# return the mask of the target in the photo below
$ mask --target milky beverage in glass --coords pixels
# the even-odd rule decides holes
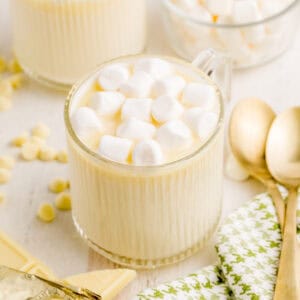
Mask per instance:
[[[13,33],[14,39],[14,52],[21,65],[30,76],[49,85],[61,88],[67,89],[83,76],[94,69],[98,65],[104,62],[120,56],[139,53],[144,49],[146,37],[146,0],[23,0],[12,0]]]
[[[173,58],[140,56],[127,57],[105,64],[72,89],[65,106],[65,118],[70,159],[70,175],[73,204],[73,218],[76,226],[82,236],[94,250],[117,263],[138,268],[151,268],[179,261],[198,251],[214,233],[220,219],[222,207],[223,123],[223,99],[219,88],[204,72],[213,75],[215,71],[223,75],[221,88],[225,90],[224,82],[228,82],[229,68],[226,58],[220,56],[210,49],[200,54],[194,65]],[[151,99],[132,99],[130,87],[136,91],[131,79],[138,73],[136,65],[142,60],[149,61],[158,59],[168,63],[184,79],[186,86],[191,83],[201,83],[207,91],[213,91],[215,102],[207,116],[215,116],[213,127],[205,138],[200,139],[193,133],[187,133],[190,139],[185,148],[179,151],[177,145],[174,149],[165,143],[172,134],[179,134],[176,130],[172,132],[172,125],[176,124],[182,135],[175,142],[184,140],[184,134],[188,130],[182,114],[187,115],[193,108],[187,107],[184,113],[177,110],[177,117],[169,122],[157,121],[154,108],[156,99],[154,95],[159,89],[150,93]],[[101,98],[103,87],[97,77],[109,68],[116,65],[128,68],[130,76],[126,84],[117,89],[119,95],[123,92],[128,95],[120,111],[109,117],[92,113],[91,107],[95,108],[93,95],[98,92]],[[150,103],[152,107],[152,118],[146,122],[135,118],[125,119],[124,114],[136,114],[136,109],[130,110],[128,106],[134,103]],[[82,134],[83,123],[92,128],[91,121],[96,115],[101,121],[102,126],[98,133],[89,131],[89,136]],[[132,140],[124,138],[136,134],[144,134],[149,140]],[[73,121],[76,115],[81,115],[91,111],[91,118]],[[107,148],[110,141],[123,144],[118,150]],[[153,79],[153,86],[164,86],[157,84],[159,79]],[[128,153],[121,159],[127,145]],[[180,91],[178,98],[183,97]],[[156,149],[164,149],[161,153]],[[136,124],[131,129],[130,124]],[[169,147],[167,152],[164,147]]]

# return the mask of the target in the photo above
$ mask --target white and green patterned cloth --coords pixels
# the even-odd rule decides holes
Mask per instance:
[[[275,210],[271,199],[268,194],[261,194],[231,214],[219,230],[217,237],[216,248],[219,259],[219,264],[214,266],[207,267],[185,278],[161,285],[154,289],[147,289],[140,293],[135,299],[138,300],[149,300],[154,299],[173,300],[232,299],[267,300],[272,298],[276,280],[276,276],[281,245],[281,234]],[[300,224],[300,194],[298,200],[298,224]],[[298,236],[300,239],[300,225],[298,228]],[[286,191],[282,190],[283,195],[286,196]]]
[[[195,299],[204,300],[208,299],[217,300],[234,299],[231,296],[231,292],[227,285],[224,282],[220,268],[216,265],[207,267],[185,278],[174,281],[168,284],[163,284],[154,289],[148,289],[139,294],[135,299],[142,300],[151,300],[155,299],[174,300],[180,299],[193,300]]]

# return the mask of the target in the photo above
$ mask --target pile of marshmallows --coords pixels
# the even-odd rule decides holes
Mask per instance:
[[[276,14],[280,12],[292,2],[292,0],[173,0],[177,5],[194,17],[202,20],[208,22],[230,23],[235,24],[250,23],[259,21]]]
[[[174,15],[172,19],[172,31],[176,31],[181,40],[181,46],[193,57],[197,55],[199,51],[205,47],[211,47],[229,50],[233,58],[234,63],[238,65],[252,64],[266,56],[271,56],[279,50],[286,33],[286,28],[289,24],[289,20],[287,19],[265,24],[259,24],[248,27],[225,28],[219,27],[214,29],[194,23],[182,20]],[[261,21],[284,10],[293,0],[173,0],[174,4],[184,11],[187,15],[204,22],[231,25],[246,24]]]
[[[86,105],[78,107],[71,116],[72,127],[79,138],[84,142],[88,144],[91,138],[98,137],[97,152],[104,157],[117,162],[143,166],[158,165],[177,159],[183,154],[207,140],[217,126],[219,115],[219,96],[215,87],[201,78],[190,80],[186,74],[181,74],[175,64],[159,58],[142,58],[132,63],[116,63],[103,68],[97,76],[97,91],[92,94]]]

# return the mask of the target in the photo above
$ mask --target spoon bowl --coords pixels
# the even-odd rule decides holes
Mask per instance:
[[[289,187],[295,187],[300,185],[300,107],[294,107],[286,111],[278,116],[273,123],[268,136],[266,147],[266,157],[268,166],[270,171],[276,180],[284,184]]]
[[[237,104],[232,113],[229,126],[229,140],[233,154],[236,158],[249,172],[252,176],[260,179],[265,179],[271,177],[266,164],[265,155],[265,150],[268,133],[272,123],[276,116],[273,110],[264,102],[258,99],[247,99]]]
[[[231,146],[231,149],[235,157],[247,170],[249,174],[264,184],[272,198],[274,205],[276,209],[278,218],[281,228],[283,227],[285,209],[283,200],[278,188],[269,171],[267,165],[265,158],[266,142],[268,136],[269,130],[276,115],[270,106],[264,102],[258,99],[250,99],[241,101],[237,104],[232,113],[229,125],[229,142]]]

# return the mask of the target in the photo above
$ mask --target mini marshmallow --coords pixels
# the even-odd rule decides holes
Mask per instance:
[[[186,111],[184,115],[184,119],[185,121],[195,134],[199,137],[201,141],[206,140],[211,134],[216,127],[218,122],[218,116],[216,113],[212,112],[205,111],[200,108],[193,108],[195,109],[190,109]]]
[[[146,122],[133,118],[130,119],[126,120],[125,122],[118,126],[116,133],[117,133],[117,136],[124,138],[137,140],[146,139],[152,139],[156,131],[156,127],[150,123]]]
[[[189,12],[190,16],[191,16],[205,22],[212,22],[213,17],[211,14],[205,7],[199,5],[195,7]],[[193,28],[196,32],[196,29],[198,29],[198,32],[203,32],[202,28],[201,27],[200,29],[198,24],[193,24]],[[207,32],[210,32],[210,30],[207,30]],[[188,25],[192,25],[192,24],[190,24]],[[199,37],[199,34],[198,35]]]
[[[173,70],[173,68],[171,64],[165,60],[157,58],[143,58],[138,61],[135,65],[135,71],[138,72],[140,71],[148,73],[153,79],[158,79],[167,76],[171,74]]]
[[[243,31],[245,39],[248,43],[253,44],[258,44],[263,42],[267,35],[266,33],[266,29],[264,25],[256,25],[256,26],[249,28],[244,29]]]
[[[218,28],[216,31],[218,37],[222,44],[222,47],[228,50],[229,54],[232,56],[234,63],[239,64],[239,63],[244,64],[245,62],[249,63],[249,59],[252,55],[252,52],[246,40],[242,31],[240,30],[234,30],[223,28]],[[229,24],[233,22],[231,18],[224,17],[224,18],[220,17],[217,24]]]
[[[198,106],[204,109],[210,110],[211,109],[216,105],[217,99],[217,95],[216,91],[214,87],[205,83],[189,83],[185,88],[183,92],[183,102],[188,105],[193,106]]]
[[[191,144],[192,140],[192,135],[190,130],[185,123],[180,120],[173,120],[166,123],[158,129],[157,134],[156,136],[157,140],[163,148],[167,150],[172,151],[185,148]]]
[[[264,0],[258,0],[258,5],[264,17],[268,17],[276,14],[280,12],[283,8],[289,4],[289,1],[275,0],[270,1]]]
[[[111,116],[117,113],[120,109],[125,99],[124,95],[118,92],[106,91],[102,92],[96,92],[91,98],[90,103],[90,107],[94,109],[100,117],[101,116]]]
[[[116,64],[114,65],[108,66],[101,70],[98,78],[98,82],[99,84],[104,90],[113,91],[117,90],[121,85],[122,84],[128,80],[130,76],[129,68],[125,65],[120,64]]]
[[[162,123],[175,119],[179,118],[183,112],[184,108],[183,107],[177,100],[177,99],[170,96],[162,96],[153,101],[152,110],[152,115],[155,120],[160,123]]]
[[[152,99],[148,98],[134,99],[136,98],[130,98],[125,101],[125,102],[122,108],[121,114],[122,120],[125,120],[130,118],[134,118],[145,121],[151,121],[151,113]]]
[[[79,137],[80,138],[85,140],[90,135],[100,132],[102,128],[101,124],[95,112],[91,108],[85,107],[80,107],[72,114],[71,118],[71,122],[74,130]]]
[[[104,135],[100,141],[100,145],[98,151],[99,154],[111,160],[122,163],[126,163],[130,154],[133,142],[131,140],[117,137],[108,135]]]
[[[186,82],[183,77],[179,76],[168,76],[168,77],[161,79],[157,81],[153,84],[152,92],[154,97],[158,97],[164,95],[168,95],[176,97],[180,96],[179,95],[182,91],[186,84]]]
[[[232,11],[233,21],[236,23],[248,23],[257,21],[262,18],[261,13],[259,10],[256,0],[243,0],[241,1],[234,1],[233,6],[233,13]]]
[[[245,168],[237,161],[233,154],[230,154],[226,161],[225,170],[226,175],[231,179],[238,181],[244,181],[248,179],[250,175],[249,174]]]
[[[191,10],[199,6],[199,4],[198,0],[176,0],[176,4],[182,8],[186,10]]]
[[[134,73],[135,74],[120,86],[120,92],[124,94],[127,97],[137,98],[141,98],[148,97],[150,94],[152,87],[154,81],[153,80],[151,76],[147,73],[143,71],[138,71]]]
[[[234,0],[206,0],[206,5],[209,11],[214,15],[230,15],[232,11],[233,5]]]
[[[160,165],[163,161],[163,155],[162,150],[158,142],[157,142],[153,140],[145,140],[147,141],[142,141],[137,144],[134,149],[132,154],[133,164],[143,166]]]

